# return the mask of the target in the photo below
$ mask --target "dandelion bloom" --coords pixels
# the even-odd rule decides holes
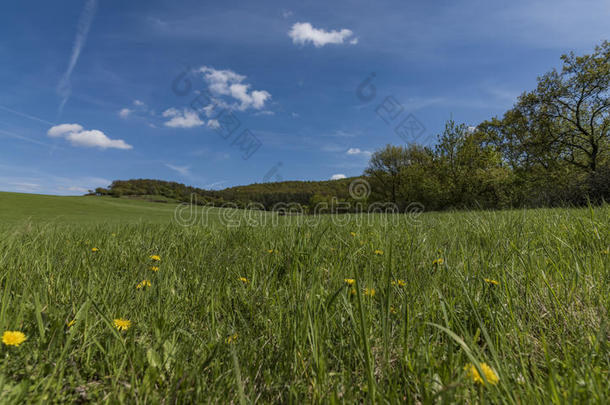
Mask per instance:
[[[272,254],[270,253],[274,253],[274,249],[269,249],[268,248],[267,253]]]
[[[225,342],[228,344],[230,344],[236,341],[238,337],[238,335],[237,333],[233,333],[235,334],[231,335],[225,339]]]
[[[125,331],[129,329],[131,325],[131,321],[124,319],[120,318],[118,319],[114,319],[114,326],[120,331]]]
[[[92,252],[96,252],[100,250],[99,249],[95,247],[91,249]]]
[[[499,285],[499,282],[495,280],[487,278],[484,278],[484,281],[489,284],[492,285]]]
[[[66,324],[68,328],[69,328],[75,324],[75,319],[72,320]]]
[[[606,249],[602,251],[602,254],[607,255],[610,253],[610,250],[608,249]]]
[[[138,289],[142,289],[146,287],[150,287],[151,286],[151,282],[148,280],[142,280],[137,286],[136,288]]]
[[[350,294],[352,295],[356,295],[357,292],[355,288],[353,288],[350,290]]]
[[[374,288],[368,289],[370,288],[365,288],[364,291],[364,295],[368,296],[373,297],[375,296],[375,292],[376,292]]]
[[[5,345],[10,346],[18,346],[22,343],[27,340],[27,338],[25,334],[19,331],[5,331],[2,337],[2,341]]]
[[[151,255],[150,258],[151,259],[154,261],[161,261],[161,257],[158,255]]]
[[[345,280],[344,278],[344,282],[348,285],[350,285],[350,286],[355,284],[355,279],[346,278]]]
[[[391,285],[396,286],[402,287],[406,286],[406,282],[404,280],[400,279],[399,280],[393,281],[391,281]]]
[[[433,265],[443,265],[444,263],[444,259],[442,258],[438,258],[433,261]]]
[[[159,267],[153,266],[152,265],[151,270],[155,272],[159,271]]]
[[[239,277],[238,280],[244,283],[248,283],[250,281],[247,278],[243,277]]]
[[[378,249],[379,250],[375,250],[374,253],[376,255],[383,255],[384,252],[383,251]]]
[[[356,233],[354,232],[350,232],[350,235],[353,237],[357,236],[356,235]]]
[[[480,374],[475,365],[468,363],[464,368],[467,374],[467,376],[473,380],[473,382],[485,385],[486,382],[492,385],[496,385],[500,379],[495,372],[490,366],[485,363],[481,362],[479,366],[484,375],[484,379]]]

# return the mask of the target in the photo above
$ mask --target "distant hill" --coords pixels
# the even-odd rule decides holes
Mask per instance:
[[[96,189],[94,194],[100,196],[126,197],[139,198],[157,202],[177,201],[182,202],[191,202],[201,205],[213,205],[217,206],[229,203],[234,204],[238,207],[244,207],[249,204],[260,204],[264,209],[269,210],[277,203],[296,203],[306,206],[322,201],[330,200],[334,197],[338,200],[349,200],[349,185],[356,177],[343,179],[322,181],[290,181],[262,183],[233,187],[220,190],[209,190],[188,186],[181,183],[158,180],[148,179],[114,180],[108,189],[100,188]]]

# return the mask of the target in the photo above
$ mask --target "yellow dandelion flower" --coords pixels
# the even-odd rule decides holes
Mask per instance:
[[[148,280],[143,280],[135,287],[138,289],[143,289],[147,287],[151,287],[151,282]]]
[[[397,286],[402,287],[406,286],[406,282],[404,280],[400,279],[399,280],[393,281],[391,281],[391,285],[393,286]]]
[[[72,320],[66,324],[68,328],[72,327],[75,323],[75,319]]]
[[[116,233],[112,233],[111,235],[112,237],[116,237]]]
[[[100,250],[99,249],[95,247],[91,249],[92,252],[96,252]]]
[[[347,285],[351,286],[355,284],[355,279],[345,278],[344,281]]]
[[[225,339],[225,342],[228,344],[230,344],[236,341],[238,337],[238,335],[237,333],[233,333],[235,334],[231,335]]]
[[[364,295],[368,296],[373,297],[375,296],[375,292],[376,292],[374,288],[365,288],[364,291]]]
[[[475,365],[470,363],[465,366],[464,369],[466,372],[467,376],[473,380],[473,382],[485,385],[486,382],[492,385],[496,385],[499,381],[499,378],[495,372],[490,366],[485,363],[479,363],[479,367],[483,373],[484,378],[480,375]]]
[[[159,267],[155,266],[152,266],[151,269],[152,271],[157,272],[159,271]]]
[[[5,331],[2,337],[2,341],[5,345],[10,346],[18,346],[28,339],[27,338],[25,334],[19,331]]]
[[[355,288],[353,288],[350,290],[350,294],[352,295],[356,295],[357,292]]]
[[[438,258],[433,261],[433,265],[443,265],[444,263],[444,259],[442,258]]]
[[[353,238],[354,237],[357,235],[355,232],[350,232],[350,234]]]
[[[383,251],[378,249],[379,250],[375,250],[374,253],[376,255],[383,255],[384,253]]]
[[[492,285],[499,285],[499,282],[495,280],[487,278],[484,278],[484,281],[489,284]]]
[[[602,251],[602,254],[606,255],[610,254],[610,250],[608,249],[606,249]]]
[[[125,331],[129,329],[131,325],[131,321],[125,319],[119,318],[113,321],[115,327],[120,331]]]
[[[267,253],[271,254],[275,252],[274,249],[269,249],[268,248]]]
[[[151,255],[150,258],[151,259],[154,261],[161,261],[161,257],[158,255]]]
[[[243,277],[239,277],[238,280],[244,283],[249,283],[249,280],[247,278]]]

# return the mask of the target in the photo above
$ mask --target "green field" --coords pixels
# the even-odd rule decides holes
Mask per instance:
[[[389,217],[324,216],[313,221],[298,217],[275,218],[263,224],[226,225],[226,211],[213,209],[208,220],[191,227],[174,224],[174,205],[123,199],[87,197],[57,197],[0,193],[0,331],[21,331],[28,339],[18,346],[0,345],[0,403],[102,402],[115,403],[465,403],[609,403],[610,330],[607,317],[610,306],[610,207],[483,212],[427,213],[418,218],[403,217],[397,225]],[[475,383],[467,365],[482,363],[493,369],[488,378]],[[121,332],[115,327],[114,319],[128,319],[132,326]],[[137,288],[146,279],[151,286]]]

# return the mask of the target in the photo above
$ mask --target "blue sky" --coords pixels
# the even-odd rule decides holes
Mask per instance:
[[[586,53],[609,36],[610,3],[600,0],[510,1],[266,1],[148,1],[88,0],[52,2],[46,1],[3,2],[0,13],[0,190],[53,194],[81,194],[88,189],[108,185],[113,179],[152,178],[176,181],[205,188],[220,188],[270,180],[317,180],[362,174],[371,152],[385,145],[406,142],[394,130],[404,119],[415,120],[420,143],[432,143],[449,117],[472,126],[506,111],[522,91],[534,88],[536,77],[560,64],[559,56],[567,52]],[[358,96],[357,88],[371,76],[375,97]],[[176,94],[173,83],[183,90],[187,79],[192,86],[188,94]]]

